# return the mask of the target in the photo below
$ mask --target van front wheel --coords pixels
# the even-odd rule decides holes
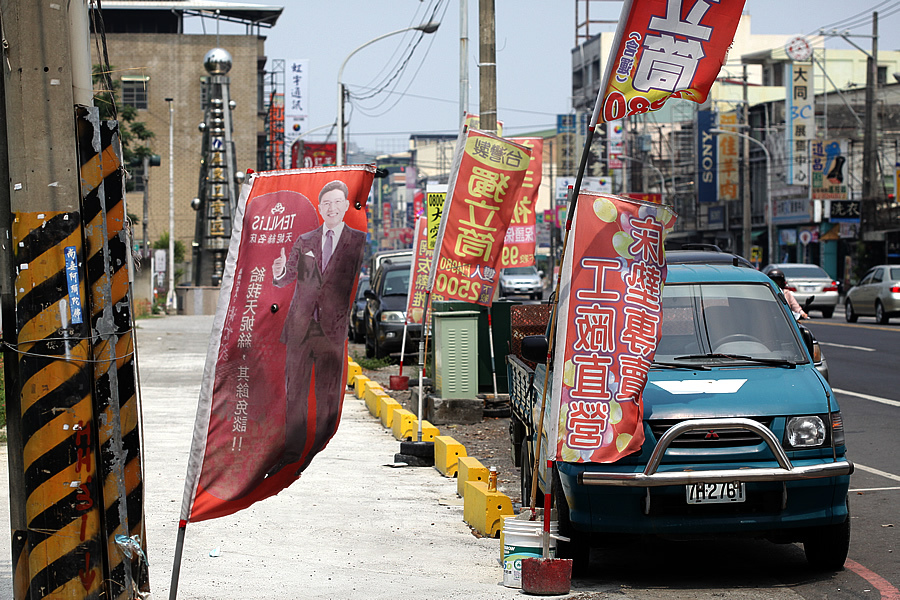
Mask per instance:
[[[557,511],[560,535],[570,538],[569,542],[557,541],[557,556],[561,558],[572,559],[572,576],[582,577],[588,574],[590,562],[590,537],[587,533],[574,529],[569,518],[569,508],[557,469],[553,468],[553,493]]]
[[[807,560],[812,567],[820,570],[833,571],[842,569],[848,554],[850,539],[850,519],[848,506],[848,515],[844,523],[833,525],[821,526],[810,531],[804,541],[804,549]]]

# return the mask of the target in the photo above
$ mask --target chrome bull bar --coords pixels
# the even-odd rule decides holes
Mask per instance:
[[[668,429],[658,442],[643,472],[639,473],[593,472],[582,472],[578,477],[579,484],[630,487],[654,487],[698,483],[707,483],[724,481],[743,482],[779,482],[832,477],[852,474],[854,467],[850,461],[842,459],[820,464],[797,466],[793,465],[775,435],[765,426],[755,420],[743,418],[699,419],[682,421]],[[728,469],[717,469],[658,472],[663,457],[674,439],[689,431],[719,429],[726,428],[749,430],[759,435],[773,453],[780,467]]]

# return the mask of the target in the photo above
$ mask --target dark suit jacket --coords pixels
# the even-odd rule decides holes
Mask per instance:
[[[324,274],[320,270],[319,265],[322,248],[323,225],[299,237],[294,244],[286,263],[286,273],[273,281],[276,286],[283,287],[296,280],[296,284],[288,314],[285,321],[280,341],[286,344],[300,344],[305,337],[317,305],[319,309],[319,321],[324,333],[332,343],[340,343],[347,337],[349,314],[355,291],[354,284],[360,271],[366,234],[345,225]]]

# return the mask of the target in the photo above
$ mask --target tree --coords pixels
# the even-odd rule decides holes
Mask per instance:
[[[183,263],[185,260],[185,246],[183,242],[177,239],[174,244],[174,263]],[[169,246],[169,232],[163,232],[160,236],[160,238],[152,244],[154,249],[163,249],[168,250]]]
[[[146,127],[145,123],[136,121],[137,115],[137,109],[132,106],[121,103],[119,93],[120,83],[110,77],[110,73],[115,71],[115,67],[110,67],[107,71],[100,65],[94,65],[92,71],[92,77],[94,89],[94,101],[99,110],[101,120],[118,120],[120,124],[119,135],[123,151],[123,160],[126,165],[132,165],[141,162],[144,157],[149,157],[153,154],[149,147],[142,143],[155,137],[154,133]]]

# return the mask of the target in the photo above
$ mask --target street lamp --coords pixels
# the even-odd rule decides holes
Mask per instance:
[[[733,131],[714,128],[709,130],[710,133],[723,134],[736,136],[752,142],[758,146],[764,151],[766,159],[766,218],[768,230],[768,261],[771,263],[777,262],[777,258],[774,253],[774,231],[772,201],[772,192],[771,183],[772,179],[771,154],[764,144],[749,135]],[[751,215],[745,214],[744,219],[750,219]]]
[[[349,59],[359,51],[368,46],[387,37],[406,32],[415,30],[427,34],[435,33],[441,23],[432,21],[427,23],[390,32],[379,36],[361,45],[352,51],[344,60],[339,69],[337,80],[338,87],[337,108],[337,142],[336,146],[337,160],[337,165],[344,165],[344,86],[342,82],[342,76],[344,68]]]
[[[166,301],[166,306],[167,310],[177,308],[176,304],[174,270],[174,162],[173,119],[174,113],[173,98],[165,98],[169,109],[169,163],[168,167],[169,173],[169,237],[168,260],[168,289]]]
[[[666,204],[666,198],[665,179],[660,169],[651,163],[642,161],[632,157],[621,155],[620,154],[619,159],[639,163],[647,166],[654,170],[660,179],[661,199],[661,204]]]

